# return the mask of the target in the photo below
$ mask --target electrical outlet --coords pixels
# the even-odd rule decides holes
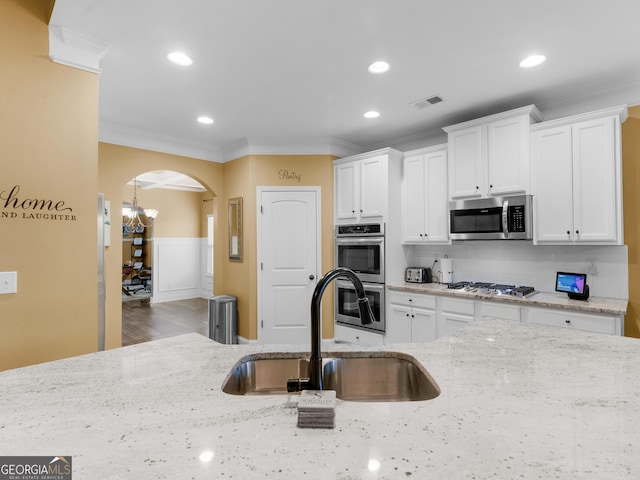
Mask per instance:
[[[587,275],[597,276],[598,272],[598,260],[595,258],[588,258],[587,261],[587,267],[586,271]]]
[[[17,272],[0,272],[0,294],[10,294],[17,293]]]

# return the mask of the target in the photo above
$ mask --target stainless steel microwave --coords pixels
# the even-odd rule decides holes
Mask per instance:
[[[533,223],[532,216],[532,195],[518,195],[520,196],[499,197],[454,201],[449,203],[450,239],[455,240],[529,240],[533,239],[532,228]]]

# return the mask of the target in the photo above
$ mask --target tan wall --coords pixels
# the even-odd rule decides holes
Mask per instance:
[[[640,338],[640,187],[640,138],[640,106],[636,106],[629,109],[629,117],[622,127],[623,188],[624,221],[625,243],[628,247],[629,289],[629,301],[627,313],[625,317],[625,335]]]
[[[124,201],[125,184],[134,177],[148,171],[157,170],[170,170],[189,175],[208,189],[208,197],[224,195],[222,164],[173,155],[103,143],[98,143],[98,172],[99,176],[98,191],[105,194],[105,200],[110,200],[113,210]],[[115,224],[111,231],[111,246],[106,249],[105,258],[105,265],[107,289],[106,294],[106,348],[113,348],[121,345],[122,312],[121,307],[121,266],[122,252],[121,231]],[[225,293],[225,278],[223,274],[225,251],[216,247],[214,262],[214,293]],[[218,229],[215,232],[215,245],[223,245],[223,239],[226,232]],[[207,202],[218,219],[217,202]],[[200,202],[196,200],[194,210],[203,212]],[[158,218],[163,215],[161,208],[154,207],[160,211]]]
[[[249,339],[258,339],[257,320],[257,246],[256,242],[257,214],[256,187],[261,186],[321,186],[322,232],[322,271],[325,272],[333,267],[333,168],[332,161],[335,157],[328,155],[251,155],[224,164],[224,172],[226,195],[225,199],[239,196],[243,197],[244,213],[244,259],[242,263],[228,261],[225,271],[227,291],[221,293],[237,296],[239,309],[239,335]],[[333,337],[333,290],[328,288],[323,298],[323,337],[328,338]],[[297,175],[293,178],[282,177],[283,171]]]
[[[0,60],[3,66],[0,76],[0,144],[2,148],[0,186],[0,212],[17,214],[17,218],[0,218],[0,271],[16,271],[18,275],[18,294],[0,295],[0,370],[72,356],[97,350],[97,228],[97,155],[98,75],[53,63],[48,57],[48,17],[52,2],[43,0],[0,0]],[[21,214],[34,212],[6,205],[7,195],[14,185],[19,185],[20,202],[27,198],[45,200],[62,201],[76,220],[24,219]]]

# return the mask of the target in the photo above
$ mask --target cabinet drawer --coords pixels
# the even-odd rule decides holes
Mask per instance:
[[[516,305],[503,304],[492,302],[480,302],[480,312],[482,317],[489,317],[515,321],[519,322],[521,319],[520,307]]]
[[[389,291],[387,298],[390,303],[398,304],[413,307],[435,310],[436,308],[436,297],[432,295],[406,292]]]
[[[563,310],[539,309],[532,308],[529,314],[529,319],[530,323],[561,327],[571,328],[598,333],[603,333],[613,335],[621,335],[621,323],[619,317],[603,315],[570,312]]]
[[[441,307],[441,311],[445,312],[456,313],[471,316],[475,316],[474,300],[445,297],[442,297],[440,307]]]
[[[383,335],[359,329],[347,327],[342,325],[334,324],[334,340],[337,342],[351,343],[365,345],[380,345],[384,343]]]

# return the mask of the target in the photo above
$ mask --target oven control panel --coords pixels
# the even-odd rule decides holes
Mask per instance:
[[[343,236],[379,236],[384,235],[384,225],[379,223],[375,224],[363,224],[341,225],[336,226],[336,236],[340,237]]]

